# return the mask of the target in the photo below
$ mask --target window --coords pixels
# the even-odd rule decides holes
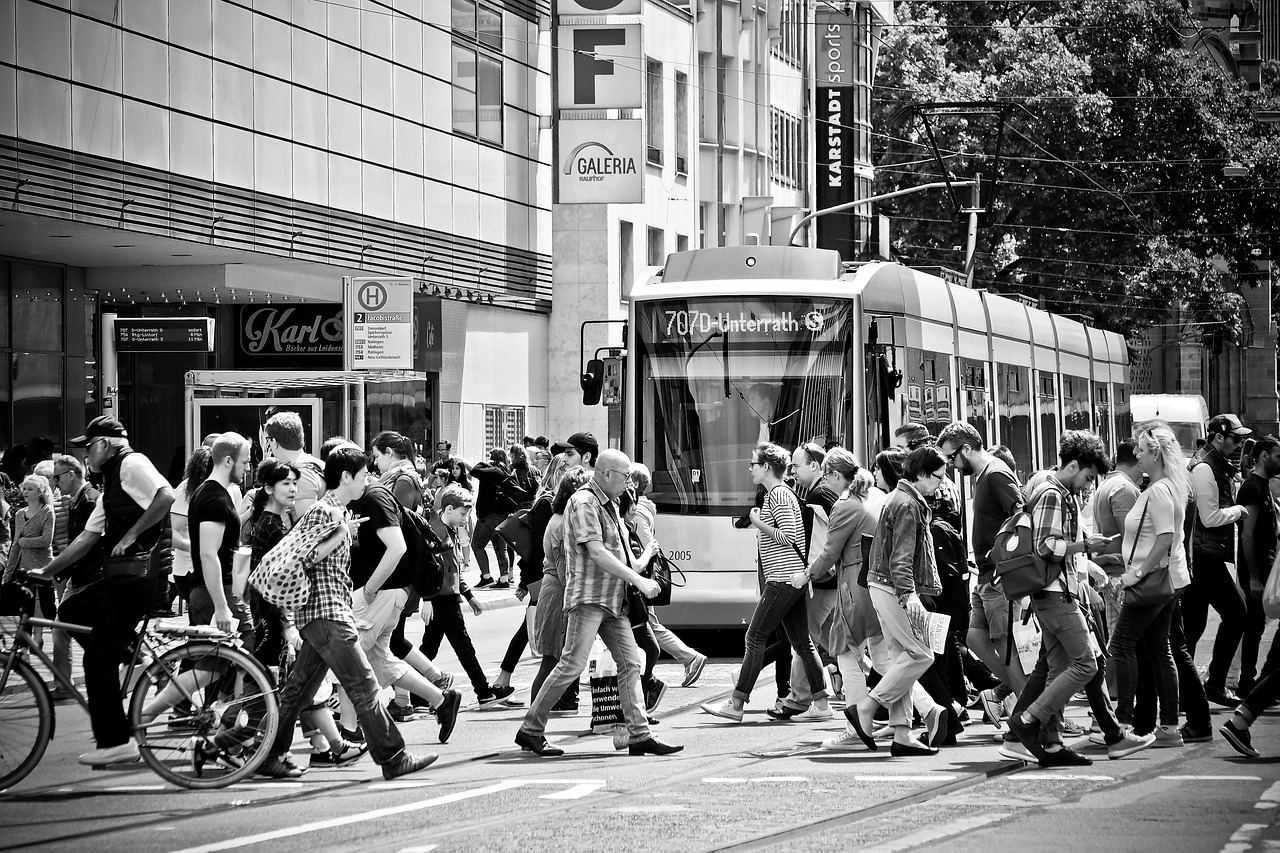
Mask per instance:
[[[647,264],[651,266],[662,266],[665,261],[665,235],[663,229],[649,227],[647,231]]]
[[[503,113],[502,12],[473,0],[451,0],[453,35],[453,128],[455,132],[500,145],[503,140]]]
[[[781,27],[780,38],[773,47],[773,53],[782,60],[797,67],[801,67],[801,57],[803,46],[804,4],[799,0],[783,0],[781,15]]]
[[[686,74],[677,71],[675,78],[676,114],[676,138],[675,142],[676,162],[676,171],[678,175],[688,175],[688,142],[689,130],[688,79]]]
[[[662,64],[649,59],[646,63],[646,83],[645,118],[647,129],[647,144],[646,159],[649,164],[661,166],[663,162],[663,144],[664,130],[663,105]]]
[[[621,292],[625,294],[629,292],[634,272],[634,258],[633,235],[634,231],[632,223],[625,221],[620,221],[619,238],[619,285]]]
[[[676,237],[676,252],[684,252],[689,250],[689,240],[688,236],[678,234]]]
[[[520,443],[525,433],[525,410],[523,406],[491,405],[485,404],[485,440],[487,449],[500,448],[505,450],[510,445]]]
[[[804,162],[801,141],[801,125],[799,119],[775,108],[770,108],[770,171],[772,180],[787,187],[800,187],[804,172]]]

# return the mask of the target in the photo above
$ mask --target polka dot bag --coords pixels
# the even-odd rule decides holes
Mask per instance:
[[[343,520],[326,505],[316,503],[280,541],[265,554],[256,569],[251,573],[249,581],[261,594],[268,603],[290,611],[296,610],[306,604],[310,597],[311,585],[306,571],[316,562],[315,554],[320,545],[343,526]]]

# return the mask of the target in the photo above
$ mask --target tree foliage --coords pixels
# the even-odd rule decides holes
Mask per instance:
[[[1217,257],[1242,281],[1256,275],[1253,250],[1280,248],[1280,147],[1275,126],[1258,124],[1255,111],[1276,108],[1280,67],[1265,68],[1263,92],[1250,93],[1204,54],[1185,48],[1192,24],[1178,0],[1072,0],[1065,2],[902,2],[896,5],[897,23],[882,30],[873,111],[878,193],[941,179],[914,104],[982,100],[1008,104],[997,193],[979,232],[975,285],[1042,298],[1052,311],[1088,315],[1101,325],[1126,333],[1165,320],[1170,305],[1178,301],[1209,334],[1237,337],[1242,299],[1227,288]],[[910,262],[962,268],[965,222],[943,192],[908,195],[879,210],[893,217],[894,249]],[[946,169],[957,179],[992,173],[993,120],[982,116],[935,116],[936,137]],[[1227,163],[1247,163],[1252,170],[1248,178],[1224,176]]]

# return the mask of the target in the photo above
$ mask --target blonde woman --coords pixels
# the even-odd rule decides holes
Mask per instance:
[[[55,526],[54,496],[47,478],[33,474],[25,477],[20,486],[20,494],[26,504],[15,513],[14,528],[15,541],[9,552],[4,578],[5,585],[12,582],[18,572],[27,572],[43,568],[53,560],[52,548]],[[39,600],[41,615],[50,619],[54,618],[55,610],[52,587],[48,585],[40,585]],[[43,628],[35,627],[31,632],[37,645],[42,645]]]
[[[1125,569],[1119,580],[1126,590],[1143,583],[1157,583],[1159,574],[1167,571],[1169,584],[1162,584],[1167,593],[1141,604],[1130,603],[1127,593],[1108,648],[1115,663],[1118,698],[1116,714],[1121,726],[1132,725],[1138,680],[1137,644],[1141,643],[1153,672],[1160,706],[1160,724],[1154,732],[1156,747],[1175,747],[1184,745],[1178,726],[1179,694],[1178,676],[1170,646],[1170,628],[1179,596],[1191,583],[1182,532],[1190,485],[1182,450],[1172,430],[1162,426],[1140,432],[1136,448],[1140,470],[1150,478],[1150,487],[1140,496],[1125,521],[1121,555]]]

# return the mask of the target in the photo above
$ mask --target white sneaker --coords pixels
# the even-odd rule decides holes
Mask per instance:
[[[1088,737],[1089,744],[1100,746],[1107,746],[1105,736],[1101,731],[1095,732],[1091,731]]]
[[[846,727],[846,730],[836,737],[823,741],[821,745],[824,749],[840,751],[851,750],[864,750],[865,746],[856,732]]]
[[[1027,748],[1019,742],[1015,741],[1006,741],[1001,746],[998,752],[1000,756],[1007,759],[1032,763],[1037,763],[1037,760]]]
[[[805,711],[791,718],[791,722],[824,722],[833,719],[834,715],[829,705],[820,708],[815,704]]]
[[[97,749],[81,754],[78,759],[80,764],[94,766],[135,762],[141,760],[137,743],[132,740],[114,747]]]
[[[1183,747],[1184,743],[1182,735],[1178,728],[1174,726],[1158,726],[1152,733],[1154,741],[1151,745],[1155,748],[1176,748]]]
[[[702,711],[717,717],[730,720],[736,723],[742,722],[745,711],[735,708],[731,700],[727,699],[721,704],[716,706],[712,703],[704,703],[700,706]]]
[[[1150,746],[1155,742],[1156,738],[1155,734],[1148,734],[1144,736],[1138,736],[1130,729],[1126,728],[1122,733],[1122,739],[1113,744],[1109,745],[1107,750],[1109,759],[1119,759],[1137,752]]]

